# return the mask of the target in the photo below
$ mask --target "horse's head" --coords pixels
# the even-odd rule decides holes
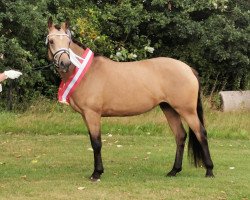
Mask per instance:
[[[71,63],[69,55],[69,48],[71,40],[71,37],[70,32],[68,28],[69,26],[69,22],[67,21],[60,26],[56,25],[54,25],[51,16],[48,21],[48,34],[46,39],[46,43],[48,46],[48,58],[53,61],[58,68],[59,73],[60,72],[67,72]]]

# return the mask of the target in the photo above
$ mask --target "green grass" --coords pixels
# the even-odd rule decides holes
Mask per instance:
[[[90,144],[86,128],[79,114],[72,112],[70,108],[53,103],[40,102],[33,105],[27,112],[19,114],[4,112],[0,113],[0,200],[15,199],[21,200],[26,199],[119,199],[216,199],[246,200],[250,198],[250,142],[250,127],[249,122],[250,112],[223,113],[209,109],[205,104],[206,121],[211,152],[215,167],[214,171],[216,179],[204,178],[205,172],[203,168],[196,169],[189,164],[186,153],[184,157],[183,170],[176,178],[165,177],[166,172],[170,170],[174,161],[175,149],[175,141],[167,125],[166,120],[160,110],[156,109],[148,113],[136,117],[114,118],[106,118],[102,119],[103,158],[105,170],[101,182],[91,183],[88,178],[93,170],[93,154],[90,150]],[[119,149],[117,145],[123,145]],[[85,189],[79,190],[79,186]],[[107,136],[112,133],[112,137]]]
[[[249,140],[210,139],[211,151],[215,165],[215,174],[216,178],[212,179],[204,177],[205,171],[203,168],[196,169],[189,165],[186,158],[184,159],[183,170],[177,177],[173,178],[165,177],[166,172],[171,168],[174,158],[175,145],[172,137],[165,137],[144,135],[136,136],[125,136],[113,135],[113,137],[103,136],[103,157],[105,169],[101,182],[97,183],[91,183],[88,179],[92,171],[92,152],[88,150],[90,146],[88,137],[81,135],[20,135],[1,134],[0,171],[0,199],[121,199],[233,199],[248,199],[250,195],[250,187],[249,183],[250,177],[250,156]],[[78,190],[79,187],[85,187],[85,190]],[[123,146],[118,149],[118,144]],[[234,170],[229,168],[234,166]]]
[[[0,133],[13,133],[17,134],[21,133],[30,134],[48,135],[63,134],[67,135],[76,134],[87,134],[87,129],[81,117],[78,113],[72,111],[70,107],[61,105],[57,103],[53,103],[42,100],[34,104],[24,113],[19,114],[6,112],[0,112]],[[148,113],[139,116],[118,118],[102,118],[102,131],[104,134],[109,133],[124,135],[150,134],[160,136],[164,136],[170,131],[165,117],[159,108],[157,108]],[[250,117],[250,112],[248,111],[243,112],[225,113],[209,109],[206,101],[205,104],[205,121],[209,137],[209,138],[250,139],[250,125],[249,121]]]

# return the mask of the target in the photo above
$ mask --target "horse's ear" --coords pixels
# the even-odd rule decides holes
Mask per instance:
[[[61,28],[64,29],[65,32],[67,32],[68,28],[69,30],[70,22],[68,17],[64,23],[63,22]]]
[[[70,19],[68,18],[66,18],[65,25],[66,29],[69,29],[70,25]]]
[[[69,28],[70,24],[69,19],[68,17],[64,23],[62,23],[61,27],[66,33],[69,37],[71,40],[71,32]]]
[[[53,25],[53,21],[52,17],[49,17],[48,22],[48,28],[50,29]]]

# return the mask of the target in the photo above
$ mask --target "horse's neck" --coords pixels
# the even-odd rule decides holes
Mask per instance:
[[[84,49],[75,43],[73,42],[71,42],[70,47],[70,48],[76,55],[81,56],[82,56],[82,55],[85,50],[86,49]]]
[[[62,81],[65,83],[67,82],[67,80],[71,77],[74,72],[75,67],[72,63],[69,68],[68,72],[64,73],[60,73]],[[73,41],[72,43],[71,41],[70,48],[76,55],[81,56],[82,56],[84,51],[85,51],[84,49],[75,43]]]

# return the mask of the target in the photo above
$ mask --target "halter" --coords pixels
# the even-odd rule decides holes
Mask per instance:
[[[69,50],[66,48],[62,48],[60,49],[53,54],[53,60],[55,61],[53,61],[57,68],[58,66],[59,68],[59,64],[62,54],[65,53],[69,56]],[[58,59],[55,58],[59,55]]]
[[[58,66],[59,68],[59,65],[60,59],[63,53],[65,53],[69,56],[70,56],[69,49],[67,48],[61,48],[55,52],[52,56],[53,56],[53,61],[57,68]],[[65,36],[69,38],[71,42],[71,38],[70,35],[65,33],[66,34],[61,33],[63,34],[48,34],[46,38],[45,44],[47,45],[48,44],[48,40],[49,36],[60,36],[61,39]],[[58,59],[55,58],[59,55]]]

